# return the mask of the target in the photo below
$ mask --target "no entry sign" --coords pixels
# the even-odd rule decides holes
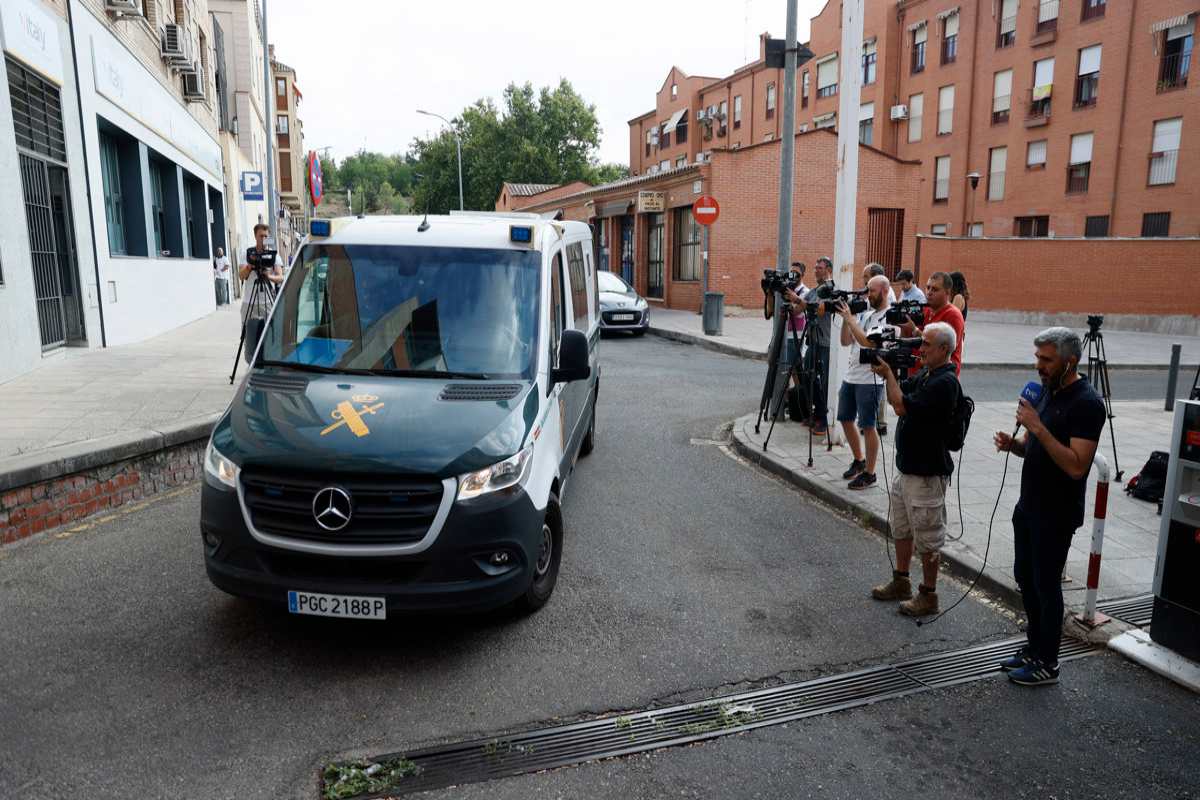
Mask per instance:
[[[696,222],[699,224],[707,226],[712,224],[718,219],[720,210],[719,205],[715,198],[711,196],[705,195],[698,198],[695,202],[692,208],[692,214]]]

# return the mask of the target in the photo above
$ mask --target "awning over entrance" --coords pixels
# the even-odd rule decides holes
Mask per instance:
[[[600,205],[596,216],[601,217],[611,217],[625,215],[635,200],[632,198],[622,200],[605,202]]]

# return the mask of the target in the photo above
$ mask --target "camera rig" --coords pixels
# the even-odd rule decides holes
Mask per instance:
[[[922,341],[920,337],[901,338],[894,329],[871,331],[866,337],[876,346],[859,349],[859,364],[873,365],[878,361],[888,364],[900,381],[907,378],[909,371],[915,367]]]
[[[923,313],[928,304],[915,300],[902,300],[892,304],[885,314],[885,321],[891,325],[902,325],[909,322],[919,326],[923,321]]]

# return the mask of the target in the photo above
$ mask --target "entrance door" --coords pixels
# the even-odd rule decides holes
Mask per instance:
[[[69,344],[81,344],[86,342],[86,334],[81,291],[78,270],[78,262],[67,172],[65,168],[49,164],[48,171],[52,219],[54,228],[56,252],[64,318],[65,336]]]
[[[620,231],[621,239],[621,276],[630,286],[634,285],[634,217],[626,215],[621,217]]]
[[[876,262],[883,266],[888,277],[894,279],[896,274],[902,267],[903,225],[904,209],[868,208],[869,222],[867,253],[867,262]]]
[[[21,154],[20,163],[32,262],[36,304],[42,348],[47,350],[62,346],[66,340],[61,274],[47,165],[45,161]]]
[[[648,276],[647,297],[662,299],[664,287],[664,237],[665,215],[659,213],[649,215],[648,236],[648,260],[647,271]]]

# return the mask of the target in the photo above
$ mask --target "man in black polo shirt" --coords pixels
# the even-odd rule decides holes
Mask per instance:
[[[962,393],[951,357],[958,343],[954,328],[945,323],[936,322],[926,325],[922,333],[921,355],[925,366],[912,378],[900,384],[888,364],[877,361],[872,370],[885,380],[887,398],[899,419],[896,435],[896,464],[898,473],[891,488],[890,526],[896,549],[896,564],[891,582],[872,588],[872,597],[882,601],[902,600],[899,613],[917,617],[938,613],[936,587],[941,549],[946,535],[945,495],[953,469],[953,462],[945,441],[951,417]],[[921,558],[923,579],[917,596],[913,599],[909,568],[914,548]]]
[[[1035,336],[1037,369],[1045,390],[1036,407],[1021,398],[1016,420],[1027,432],[1019,440],[1000,430],[994,437],[996,448],[1024,458],[1020,496],[1013,515],[1015,542],[1014,571],[1028,619],[1027,644],[1001,665],[1012,681],[1024,685],[1056,684],[1059,675],[1058,656],[1064,607],[1060,580],[1074,532],[1083,523],[1086,482],[1106,418],[1104,403],[1085,378],[1076,372],[1083,348],[1078,334],[1064,327],[1052,327]]]

